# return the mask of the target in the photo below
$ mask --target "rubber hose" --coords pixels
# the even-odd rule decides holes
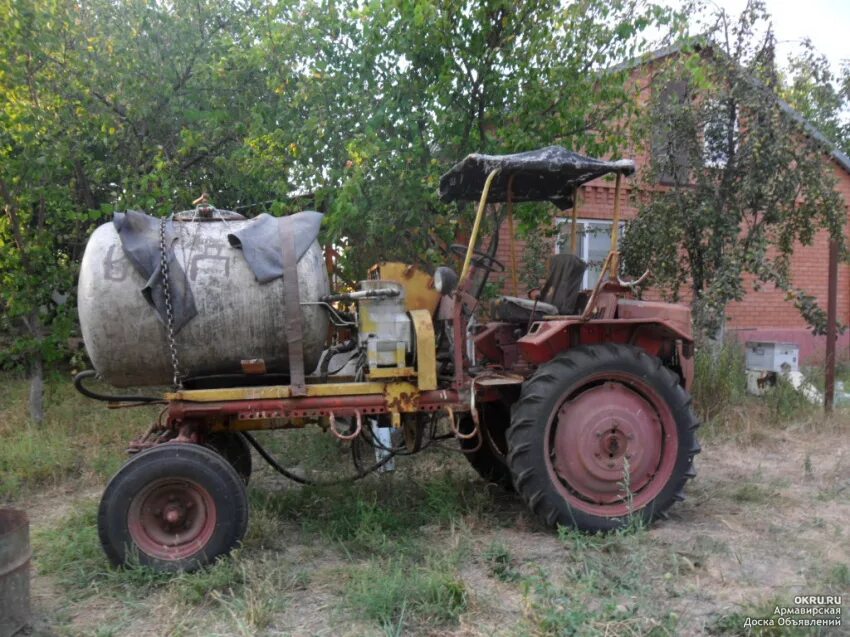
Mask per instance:
[[[370,467],[350,477],[329,481],[316,481],[301,477],[287,470],[278,463],[262,446],[250,433],[243,431],[242,433],[251,445],[270,466],[283,476],[299,484],[311,486],[331,486],[359,480],[374,472],[393,458],[395,454],[390,454]]]
[[[73,381],[74,386],[79,393],[89,398],[105,402],[125,402],[148,403],[160,403],[164,402],[162,398],[158,397],[131,395],[107,395],[97,393],[85,387],[82,382],[86,379],[96,377],[98,373],[94,370],[85,370],[75,375]]]

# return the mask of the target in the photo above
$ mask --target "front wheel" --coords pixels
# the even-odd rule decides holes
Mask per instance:
[[[660,361],[635,346],[610,344],[578,347],[560,355],[542,367],[523,385],[508,434],[508,462],[516,488],[528,505],[548,526],[563,525],[586,531],[604,531],[620,528],[634,518],[647,523],[663,515],[676,500],[682,500],[684,483],[694,475],[693,458],[700,450],[694,433],[699,424],[693,412],[689,395],[682,389],[675,374],[663,367]]]
[[[101,500],[98,515],[98,530],[101,543],[107,556],[116,565],[140,564],[162,571],[191,571],[210,563],[236,546],[245,534],[248,518],[248,503],[244,482],[231,465],[216,452],[197,444],[169,442],[151,448],[131,458],[110,481]]]

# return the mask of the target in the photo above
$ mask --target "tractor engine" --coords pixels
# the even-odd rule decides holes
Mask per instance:
[[[356,381],[366,380],[367,373],[370,377],[391,377],[404,373],[393,374],[394,369],[405,370],[413,359],[415,349],[413,327],[406,307],[405,288],[397,282],[378,279],[370,279],[359,282],[357,291],[326,296],[321,301],[328,303],[356,304],[355,314],[333,312],[338,318],[345,316],[345,322],[337,325],[351,328],[355,336],[326,350],[319,365],[319,377],[351,378]]]
[[[391,281],[377,280],[360,281],[360,290],[351,296],[362,294],[357,299],[357,313],[358,347],[366,353],[366,362],[370,370],[382,368],[404,368],[412,356],[413,350],[413,333],[411,321],[405,308],[404,288],[399,284]]]

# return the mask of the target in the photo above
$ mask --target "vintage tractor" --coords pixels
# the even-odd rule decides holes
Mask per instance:
[[[84,394],[120,405],[147,402],[165,406],[158,421],[131,446],[132,456],[108,483],[99,508],[98,525],[103,549],[115,564],[137,561],[164,570],[194,569],[233,549],[243,537],[249,519],[246,486],[251,470],[251,447],[287,478],[310,482],[281,465],[249,432],[253,430],[299,428],[315,422],[336,438],[375,450],[373,458],[357,463],[356,479],[385,466],[400,449],[415,454],[440,427],[455,436],[473,467],[487,480],[514,489],[543,523],[593,531],[615,530],[635,519],[646,522],[663,517],[694,473],[697,422],[687,390],[692,378],[693,346],[689,309],[685,306],[637,300],[633,292],[639,281],[626,282],[618,277],[617,235],[621,179],[635,170],[632,161],[600,161],[553,147],[506,156],[469,155],[441,178],[440,193],[444,201],[478,199],[477,212],[467,245],[450,246],[463,259],[459,274],[447,265],[430,272],[404,263],[379,262],[355,288],[324,294],[327,273],[306,269],[305,260],[323,263],[320,252],[297,248],[299,230],[268,220],[280,235],[258,230],[265,251],[238,254],[234,239],[224,248],[199,234],[227,226],[254,228],[258,220],[244,220],[201,201],[194,212],[149,225],[125,237],[130,218],[117,222],[124,252],[134,267],[122,263],[112,228],[92,238],[80,281],[80,312],[84,335],[95,369],[74,380]],[[482,275],[506,266],[477,247],[487,204],[505,203],[512,228],[514,202],[544,201],[572,211],[571,246],[575,252],[577,187],[606,174],[616,175],[612,247],[593,290],[580,290],[585,263],[569,252],[553,255],[544,287],[527,298],[503,296],[485,305],[479,298]],[[243,261],[269,257],[269,245],[279,254],[277,283],[256,283],[271,306],[270,321],[284,315],[281,332],[262,335],[274,344],[286,341],[285,355],[250,353],[229,365],[227,374],[187,373],[180,365],[210,370],[203,356],[218,358],[242,327],[231,322],[204,331],[205,345],[197,352],[188,352],[192,324],[249,285],[243,281],[224,294],[203,296],[200,285],[226,285]],[[157,352],[157,360],[122,353],[114,344],[124,333],[103,305],[107,282],[133,304],[143,283],[152,306],[165,308],[159,321],[150,305],[133,309],[131,340]],[[165,365],[173,372],[174,389],[160,396],[104,396],[83,384],[96,373],[117,386],[132,384],[140,372]],[[194,285],[196,318],[185,318],[186,290]],[[202,280],[204,258],[217,268],[214,278]],[[154,273],[148,280],[138,274],[147,263]],[[511,242],[511,263],[515,282],[516,258]],[[102,333],[93,323],[104,314]],[[319,363],[311,352],[321,344]],[[107,272],[86,273],[97,265]]]

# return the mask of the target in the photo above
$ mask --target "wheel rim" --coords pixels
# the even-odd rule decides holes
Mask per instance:
[[[585,379],[580,385],[565,392],[547,424],[546,456],[549,473],[560,494],[573,506],[588,513],[609,517],[619,517],[641,509],[658,496],[674,473],[678,439],[675,419],[666,403],[649,386],[632,376],[607,373],[598,377]]]
[[[209,492],[195,482],[183,479],[165,478],[153,482],[133,498],[128,513],[128,526],[131,537],[140,550],[149,556],[163,560],[174,561],[185,559],[203,550],[209,541],[215,529],[217,516],[215,504]]]

